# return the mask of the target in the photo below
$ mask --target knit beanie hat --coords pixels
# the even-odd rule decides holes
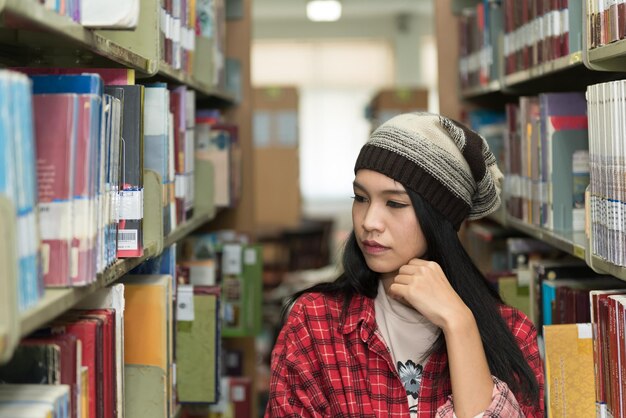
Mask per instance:
[[[380,126],[372,133],[369,140],[362,148],[356,162],[355,173],[360,169],[370,169],[384,174],[417,193],[451,222],[457,231],[464,219],[474,220],[485,216],[495,211],[500,204],[500,183],[503,177],[496,164],[496,160],[485,139],[459,122],[432,113],[407,113],[394,117]]]

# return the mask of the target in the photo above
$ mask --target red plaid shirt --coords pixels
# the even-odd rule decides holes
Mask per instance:
[[[272,351],[270,397],[264,417],[410,417],[406,391],[398,375],[390,354],[377,329],[374,308],[374,300],[363,296],[355,296],[350,304],[346,320],[340,321],[343,298],[311,293],[300,297],[293,307]],[[540,385],[540,407],[520,405],[506,384],[494,377],[494,394],[491,405],[484,413],[483,417],[543,417],[543,367],[536,343],[536,330],[526,316],[511,307],[502,306],[501,314],[509,326]],[[446,367],[447,357],[445,353],[432,355],[424,367],[418,400],[418,418],[433,417],[453,417],[453,406],[449,379],[435,388],[433,378]]]

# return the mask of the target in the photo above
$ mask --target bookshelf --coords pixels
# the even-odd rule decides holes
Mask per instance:
[[[624,59],[626,56],[626,41],[624,39],[591,49],[589,43],[589,25],[584,24],[583,41],[583,60],[586,67],[598,71],[613,71],[622,72],[626,70],[626,65]],[[589,2],[583,1],[583,20],[589,13]]]
[[[242,188],[245,192],[238,208],[218,210],[214,206],[212,180],[214,173],[212,163],[196,159],[194,165],[194,215],[179,225],[166,235],[163,228],[163,185],[159,174],[151,170],[144,170],[143,201],[144,210],[143,227],[143,256],[135,258],[119,259],[102,273],[98,274],[94,282],[84,287],[66,288],[47,288],[42,299],[25,311],[19,313],[13,290],[0,294],[0,366],[8,361],[20,340],[118,280],[139,265],[158,256],[168,247],[200,229],[212,231],[218,228],[234,228],[253,235],[254,224],[250,223],[253,201],[251,122],[249,58],[251,30],[251,1],[223,1],[239,7],[243,14],[231,20],[227,19],[227,41],[225,55],[242,61],[240,79],[243,100],[238,104],[234,93],[227,91],[222,79],[216,86],[214,63],[207,53],[200,53],[192,68],[187,71],[177,69],[164,61],[160,17],[162,0],[140,0],[140,19],[136,30],[93,30],[45,8],[38,0],[0,0],[0,67],[111,68],[133,69],[138,82],[162,82],[183,86],[195,91],[196,104],[221,110],[229,122],[239,124],[243,163]],[[16,251],[15,210],[10,201],[0,196],[0,277],[13,285],[17,284],[16,273],[10,269],[16,263],[8,262],[17,258]],[[240,338],[230,338],[227,343],[244,347],[246,352],[245,369],[247,376],[254,377],[256,361],[253,335]],[[171,416],[183,416],[183,407],[178,406]],[[257,402],[253,397],[251,401],[253,415],[257,415]],[[207,44],[196,35],[196,43],[213,48],[213,44]]]
[[[624,360],[616,352],[623,352],[623,297],[615,296],[616,300],[599,304],[598,299],[611,293],[622,294],[625,287],[626,275],[623,258],[623,194],[618,194],[608,183],[624,177],[613,172],[613,165],[621,167],[623,156],[622,145],[624,112],[622,87],[626,78],[626,41],[620,31],[624,22],[617,12],[617,4],[588,1],[557,2],[504,0],[492,1],[445,0],[436,4],[437,38],[458,39],[465,18],[473,13],[480,16],[481,8],[500,7],[505,20],[501,32],[485,36],[477,29],[478,46],[471,49],[439,44],[439,67],[447,70],[440,74],[441,113],[459,119],[476,108],[505,110],[504,145],[510,148],[504,166],[509,172],[509,197],[505,190],[502,209],[488,218],[508,229],[518,231],[585,262],[578,267],[577,260],[541,257],[525,266],[508,267],[514,272],[509,302],[522,294],[542,338],[538,339],[546,372],[546,407],[551,416],[558,416],[566,403],[569,410],[584,411],[585,416],[602,416],[624,413],[617,394],[624,381]],[[555,164],[569,164],[568,157],[574,159],[573,153],[557,145],[554,134],[559,117],[570,122],[586,119],[586,123],[560,130],[560,140],[571,145],[585,135],[588,140],[587,150],[580,142],[576,152],[589,151],[590,185],[587,189],[585,223],[586,231],[559,231],[547,228],[556,225],[557,202],[550,197],[556,187],[569,187],[576,182],[573,170],[557,180],[553,177]],[[465,51],[465,59],[495,39],[500,43],[498,78],[468,88],[465,66],[457,74],[447,71],[448,67],[459,68],[459,51]],[[561,92],[574,92],[570,97],[580,103],[549,104]],[[584,343],[587,352],[583,360],[577,358],[571,367],[564,364],[573,359],[569,348],[577,346],[580,354]],[[578,338],[553,337],[559,329],[574,331]],[[562,202],[560,215],[571,209],[568,191]],[[579,273],[589,280],[586,285],[573,279]],[[506,57],[502,45],[505,36],[510,43]],[[540,26],[542,38],[528,35]],[[594,25],[589,24],[590,8],[596,15]],[[476,7],[474,11],[466,11],[463,17],[457,17],[465,7]],[[544,320],[551,309],[560,316]],[[573,369],[577,372],[562,380],[558,380]],[[607,364],[618,365],[616,370],[605,369]],[[593,277],[591,270],[599,274],[612,277]],[[522,292],[530,283],[530,296]],[[518,99],[524,96],[540,96],[534,99]],[[481,255],[489,254],[488,248],[482,248]],[[566,391],[576,394],[567,400]],[[543,129],[552,124],[552,133]],[[578,228],[582,227],[582,218],[578,218]],[[540,302],[541,308],[529,309]],[[591,320],[588,304],[591,298]],[[542,277],[540,271],[551,273]],[[588,332],[580,332],[586,325]],[[608,329],[609,320],[614,328]]]
[[[34,62],[48,65],[53,58],[46,54],[53,51],[43,49],[51,46],[55,52],[64,51],[59,60],[74,60],[73,65],[86,61],[114,64],[134,69],[146,75],[153,75],[157,72],[159,64],[159,45],[156,36],[152,37],[150,42],[139,42],[140,37],[133,33],[126,31],[114,36],[118,40],[114,40],[107,36],[107,31],[100,32],[87,29],[78,23],[47,9],[34,0],[2,0],[0,4],[0,9],[3,25],[3,32],[10,36],[9,45],[26,47],[29,53],[18,57],[30,66]],[[158,27],[156,17],[146,12],[143,7],[139,27],[146,27],[146,20],[150,20],[155,31]],[[125,44],[135,41],[137,45],[130,50],[119,40],[126,40]],[[154,8],[155,14],[157,9],[155,3]],[[56,61],[56,65],[64,62]],[[141,5],[147,4],[144,0]]]
[[[582,57],[582,53],[580,50],[569,55],[552,60],[526,70],[517,72],[504,76],[504,81],[501,86],[503,90],[523,83],[532,82],[540,78],[555,74],[555,73],[559,72],[583,67]]]
[[[587,37],[588,26],[585,22],[587,11],[587,2],[582,1],[582,49],[522,71],[504,75],[501,61],[499,78],[483,85],[460,89],[457,73],[442,73],[445,77],[440,78],[439,86],[441,91],[450,91],[456,88],[458,100],[455,104],[442,101],[441,112],[450,116],[460,118],[463,107],[483,105],[490,100],[498,105],[504,101],[514,102],[519,96],[536,94],[554,89],[583,91],[589,85],[626,77],[626,39],[588,50]],[[584,232],[562,232],[550,230],[522,221],[500,211],[489,218],[507,227],[510,227],[550,244],[556,248],[586,261],[588,265],[598,272],[626,280],[626,268],[613,264],[594,254],[589,249],[592,236],[586,236]],[[437,5],[437,25],[438,37],[445,31],[447,39],[456,39],[457,32],[456,15],[465,7],[475,6],[480,1],[460,0],[448,0]],[[448,51],[439,59],[439,67],[446,66],[458,68],[458,56]],[[499,57],[503,62],[504,58],[501,53]]]
[[[144,225],[144,256],[135,258],[119,259],[103,273],[99,275],[96,282],[84,287],[46,289],[44,296],[37,305],[21,314],[19,320],[19,337],[25,337],[48,322],[74,306],[97,290],[113,283],[133,269],[144,262],[160,254],[164,248],[169,246],[185,237],[207,222],[215,217],[216,211],[212,203],[212,190],[207,187],[200,187],[198,181],[196,194],[198,203],[193,217],[182,224],[165,237],[162,233],[162,210],[150,210],[145,212]],[[152,208],[162,209],[160,204],[154,203],[160,201],[161,183],[156,173],[147,169],[144,174],[145,204]],[[197,161],[197,179],[210,178],[212,167],[210,163]]]
[[[161,47],[159,43],[159,2],[154,0],[141,0],[141,10],[139,22],[136,30],[90,30],[64,16],[59,15],[33,0],[2,0],[0,4],[0,35],[0,44],[12,51],[10,59],[6,56],[0,57],[1,62],[10,66],[18,65],[48,67],[52,66],[65,67],[110,67],[114,66],[135,69],[137,78],[159,78],[186,86],[196,91],[198,98],[212,100],[222,107],[234,104],[235,100],[232,94],[212,85],[203,75],[205,71],[200,67],[192,74],[176,69],[161,60]],[[201,65],[212,65],[203,61]]]

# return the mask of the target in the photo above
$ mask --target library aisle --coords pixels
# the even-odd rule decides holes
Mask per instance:
[[[499,210],[483,219],[464,222],[458,235],[472,261],[504,303],[524,313],[537,331],[537,344],[545,378],[545,417],[626,417],[626,153],[626,1],[546,0],[305,0],[0,0],[0,418],[254,418],[272,415],[266,407],[272,395],[272,353],[293,293],[337,278],[342,270],[342,252],[352,232],[353,161],[372,131],[399,113],[432,111],[467,124],[488,143],[504,176]],[[397,378],[411,374],[407,394],[417,400],[423,369],[398,368]],[[335,15],[314,15],[321,2]],[[410,417],[428,417],[415,407]]]

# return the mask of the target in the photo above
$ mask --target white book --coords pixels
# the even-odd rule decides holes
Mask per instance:
[[[0,406],[5,405],[14,405],[19,406],[30,403],[33,404],[40,404],[52,407],[54,418],[69,418],[70,414],[70,386],[61,384],[57,385],[31,384],[4,384],[0,386]]]
[[[80,21],[83,26],[93,28],[128,29],[135,29],[138,25],[140,9],[140,0],[80,0],[80,4],[81,12]]]

